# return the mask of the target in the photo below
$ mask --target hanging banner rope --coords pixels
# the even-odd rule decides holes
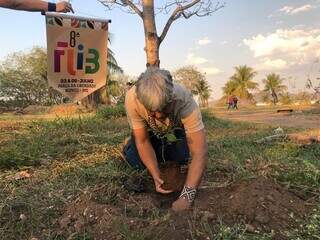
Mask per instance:
[[[92,93],[106,84],[107,64],[108,23],[112,21],[108,20],[92,18],[87,18],[70,15],[54,13],[46,13],[47,43],[48,69],[48,79],[49,85],[67,97],[74,101],[80,100]]]

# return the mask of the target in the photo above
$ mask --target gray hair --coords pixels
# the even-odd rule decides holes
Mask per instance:
[[[172,101],[173,91],[173,81],[170,72],[156,67],[149,67],[145,72],[141,74],[136,84],[136,92],[138,100],[145,106],[147,110],[152,111],[162,111],[166,105]]]

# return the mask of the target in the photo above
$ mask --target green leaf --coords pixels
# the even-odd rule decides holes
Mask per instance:
[[[170,142],[176,142],[177,140],[176,136],[172,133],[167,133],[169,134],[166,134],[167,141]]]

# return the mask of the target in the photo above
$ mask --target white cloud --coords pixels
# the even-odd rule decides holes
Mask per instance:
[[[205,75],[216,75],[221,73],[223,72],[219,69],[215,67],[203,67],[205,68],[201,68],[201,71],[205,73],[207,74]]]
[[[208,37],[204,37],[204,38],[197,41],[197,44],[201,46],[207,45],[212,42],[211,41]]]
[[[272,60],[267,58],[264,63],[265,66],[268,66],[272,68],[276,68],[281,69],[287,67],[287,62],[285,60],[281,59],[276,59]]]
[[[309,4],[304,5],[299,7],[296,7],[296,8],[292,6],[285,6],[278,11],[283,12],[289,15],[294,15],[302,12],[306,12],[311,10],[315,8],[316,8],[316,7]]]
[[[284,8],[279,9],[280,12],[284,12],[288,14],[292,13],[291,12],[294,8],[295,7],[287,6],[282,7]]]
[[[290,66],[297,64],[299,65],[308,63],[318,57],[320,57],[320,29],[305,30],[301,28],[302,29],[279,29],[274,32],[265,35],[259,34],[249,39],[244,39],[243,42],[251,50],[255,57],[259,59],[267,67],[271,67],[282,68]]]
[[[194,53],[190,53],[187,56],[187,60],[185,61],[189,64],[194,65],[198,65],[208,62],[208,60],[206,58],[194,56],[196,55]]]
[[[219,44],[224,45],[228,44],[228,41],[223,41]]]

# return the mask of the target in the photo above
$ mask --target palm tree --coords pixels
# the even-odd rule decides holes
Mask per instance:
[[[209,100],[211,90],[206,80],[204,79],[199,79],[196,84],[195,86],[197,93],[199,97],[200,105],[204,107],[207,107],[208,105],[208,98]]]
[[[263,78],[263,84],[264,82],[265,86],[263,91],[271,95],[273,102],[274,106],[279,100],[278,99],[278,94],[282,92],[288,88],[286,86],[282,84],[283,80],[280,76],[279,74],[271,73],[272,74],[268,74],[264,80]]]
[[[253,79],[256,76],[257,72],[255,72],[253,68],[252,68],[245,65],[243,66],[239,66],[235,67],[235,71],[236,71],[234,75],[230,77],[230,81],[233,83],[228,83],[231,85],[227,87],[234,87],[235,89],[233,92],[233,94],[237,95],[241,98],[251,99],[252,95],[249,91],[249,90],[253,90],[257,88],[258,84],[258,83],[254,82]]]
[[[123,73],[123,70],[119,65],[116,59],[115,60],[115,56],[114,52],[110,49],[108,49],[107,60],[108,72],[108,76],[111,73]]]
[[[223,92],[225,96],[229,96],[234,94],[236,93],[234,93],[237,87],[235,81],[229,80],[222,89],[223,89]]]
[[[82,104],[88,108],[96,108],[98,104],[102,103],[105,104],[109,104],[110,102],[110,97],[107,90],[108,86],[112,81],[108,81],[110,80],[110,76],[115,73],[123,73],[123,72],[122,68],[118,65],[118,63],[115,58],[114,53],[111,49],[108,48],[107,61],[107,67],[108,69],[106,81],[106,85],[89,95],[81,101]]]

